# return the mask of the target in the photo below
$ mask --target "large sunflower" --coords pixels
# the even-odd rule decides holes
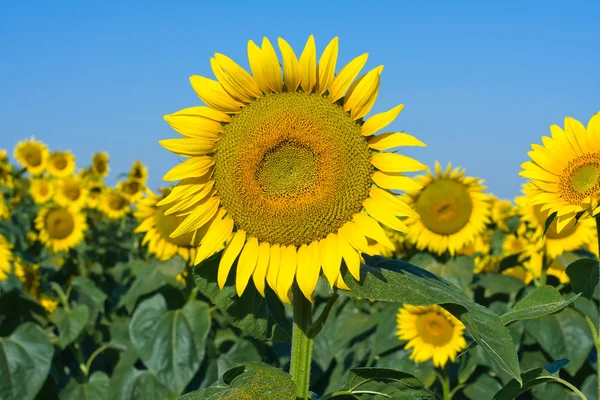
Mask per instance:
[[[135,233],[146,232],[141,245],[148,244],[148,251],[160,260],[165,261],[178,254],[191,264],[194,261],[197,250],[196,246],[205,232],[196,233],[192,232],[171,239],[170,235],[181,223],[185,218],[185,216],[179,216],[169,212],[169,207],[156,205],[170,192],[162,189],[160,197],[147,189],[147,196],[138,203],[135,215],[137,219],[141,221],[139,226],[135,229]]]
[[[75,158],[70,151],[55,151],[49,156],[48,161],[47,170],[52,176],[61,178],[68,176],[72,174],[75,168]]]
[[[130,209],[130,205],[129,200],[125,197],[118,191],[112,188],[104,188],[99,198],[99,202],[98,207],[108,218],[113,219],[118,219],[123,217]]]
[[[54,187],[52,183],[46,179],[37,178],[31,180],[30,189],[30,193],[32,198],[36,204],[42,204],[48,202],[52,197],[54,193]]]
[[[14,156],[18,163],[22,165],[31,175],[38,175],[44,172],[49,155],[48,147],[44,143],[37,141],[33,138],[26,139],[18,143],[14,151]]]
[[[217,53],[210,62],[217,81],[199,76],[191,76],[191,85],[205,105],[185,109],[164,118],[185,138],[160,141],[164,147],[187,159],[164,176],[167,181],[181,180],[162,204],[183,204],[194,209],[170,236],[177,237],[208,225],[207,234],[202,238],[195,262],[199,263],[214,253],[225,242],[229,242],[219,264],[218,283],[222,288],[237,257],[236,287],[238,295],[243,293],[251,276],[260,294],[264,294],[265,280],[284,302],[290,302],[290,290],[295,280],[305,296],[310,300],[321,269],[331,285],[345,286],[340,273],[342,258],[352,275],[359,280],[360,252],[367,247],[366,236],[394,249],[379,222],[395,230],[405,231],[406,227],[397,216],[418,216],[387,189],[403,190],[415,185],[401,173],[426,169],[423,164],[400,154],[382,151],[404,146],[424,146],[418,139],[404,133],[392,132],[373,135],[394,120],[404,106],[400,105],[362,121],[373,106],[379,90],[382,67],[377,67],[356,80],[367,59],[367,54],[360,55],[335,74],[339,40],[335,37],[325,49],[318,63],[314,38],[310,36],[299,59],[286,41],[278,39],[283,61],[283,72],[275,50],[265,37],[261,48],[251,41],[247,45],[251,75],[228,57]]]
[[[583,212],[582,218],[587,218],[600,212],[598,201],[600,194],[600,113],[596,113],[589,121],[586,129],[581,122],[569,117],[565,117],[564,130],[555,124],[550,127],[552,137],[542,137],[543,145],[532,144],[532,150],[528,154],[532,161],[528,161],[522,164],[521,176],[528,178],[539,191],[530,201],[530,205],[541,205],[541,211],[549,210],[549,214],[557,212],[557,232],[561,231],[575,218],[578,213]]]
[[[109,165],[109,157],[108,153],[104,152],[98,152],[93,155],[92,160],[92,172],[95,177],[103,178],[107,176],[110,170]]]
[[[438,305],[424,306],[415,306],[404,304],[399,310],[397,317],[397,336],[402,340],[408,340],[405,349],[413,349],[410,358],[417,362],[424,362],[432,358],[435,367],[444,367],[448,360],[455,361],[457,354],[467,346],[463,333],[465,328],[459,320]]]
[[[405,222],[410,229],[406,239],[416,244],[420,250],[427,249],[438,254],[448,251],[453,255],[462,248],[466,246],[485,230],[491,212],[489,198],[483,191],[485,187],[480,179],[472,177],[464,177],[465,170],[457,167],[453,171],[450,162],[447,166],[446,171],[442,171],[440,164],[435,162],[435,176],[429,170],[426,175],[417,176],[416,180],[422,188],[417,190],[410,190],[407,197],[411,205],[419,214],[420,218],[409,217]]]
[[[550,210],[543,210],[542,204],[531,205],[531,198],[538,192],[528,184],[523,187],[524,196],[514,199],[520,206],[520,210],[522,214],[522,218],[534,232],[534,236],[545,242],[546,255],[551,259],[554,259],[565,252],[581,249],[596,238],[596,231],[593,219],[581,219],[578,221],[572,219],[567,222],[559,232],[557,226],[560,222],[557,219],[553,220],[545,234],[543,235],[547,218]]]
[[[36,228],[39,232],[39,239],[48,248],[56,252],[65,251],[76,246],[83,240],[85,230],[87,230],[87,224],[84,215],[72,208],[53,204],[48,204],[40,210],[35,220],[35,224]]]
[[[74,175],[72,175],[56,181],[55,189],[56,195],[56,202],[64,207],[68,206],[75,209],[82,209],[85,205],[87,194],[87,190],[81,178]]]

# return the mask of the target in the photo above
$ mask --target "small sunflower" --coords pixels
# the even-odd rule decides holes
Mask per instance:
[[[39,294],[39,290],[41,283],[39,272],[38,272],[40,265],[27,262],[19,257],[15,257],[14,264],[15,269],[15,273],[20,280],[23,284],[22,289],[27,293],[33,297],[38,298]]]
[[[516,209],[510,200],[500,199],[496,198],[492,196],[491,220],[496,223],[499,228],[506,232],[510,231],[507,224],[510,218],[516,215]]]
[[[141,199],[144,193],[144,185],[142,181],[131,178],[128,178],[127,180],[119,182],[117,186],[117,190],[132,203],[135,203]]]
[[[516,235],[510,234],[505,235],[502,247],[504,254],[508,256],[511,255],[522,253],[526,248],[529,243],[527,239]]]
[[[54,192],[54,188],[53,184],[49,180],[41,178],[31,179],[30,193],[33,200],[36,204],[43,204],[49,201],[53,196]]]
[[[57,180],[55,186],[55,196],[56,202],[60,205],[67,207],[67,206],[75,209],[80,209],[85,206],[87,195],[87,191],[81,178],[72,174],[71,176]]]
[[[129,179],[134,180],[139,182],[143,185],[142,186],[146,183],[148,176],[147,167],[142,164],[141,161],[138,160],[137,159],[131,168],[129,174]]]
[[[75,169],[75,158],[70,151],[55,151],[49,156],[48,161],[47,169],[50,174],[55,177],[60,178],[68,176],[72,174]]]
[[[156,195],[151,191],[147,189],[147,197],[139,202],[135,214],[136,218],[141,221],[139,226],[135,230],[136,233],[146,232],[141,245],[148,244],[148,251],[161,261],[166,261],[178,254],[189,263],[193,264],[197,250],[197,245],[204,233],[191,232],[185,235],[179,236],[175,238],[170,237],[171,233],[178,227],[185,218],[185,216],[179,216],[169,211],[169,207],[156,205],[169,194],[169,190],[163,190],[160,196]]]
[[[86,204],[88,208],[97,209],[99,206],[99,201],[101,197],[102,193],[104,189],[104,184],[100,181],[90,179],[86,179],[86,186],[88,193]]]
[[[0,235],[0,281],[6,281],[8,278],[8,274],[12,274],[12,264],[13,256],[12,249],[13,247],[4,236]]]
[[[83,240],[85,231],[87,227],[85,216],[75,209],[52,204],[44,205],[35,220],[35,224],[36,228],[39,232],[39,239],[47,247],[55,252],[66,251],[76,246]]]
[[[405,349],[413,349],[410,358],[419,363],[432,359],[435,366],[443,368],[449,360],[454,362],[458,353],[468,346],[463,334],[465,327],[458,319],[438,305],[424,306],[415,306],[404,304],[399,310],[397,317],[397,324],[398,330],[396,334],[400,340],[408,340]]]
[[[98,152],[93,155],[92,160],[92,174],[97,177],[102,178],[106,177],[110,171],[109,164],[109,157],[108,153],[104,152]]]
[[[39,300],[40,305],[50,314],[54,312],[57,308],[59,304],[57,300],[49,298],[49,297],[42,296]]]
[[[410,229],[407,235],[407,239],[414,243],[421,250],[428,249],[434,253],[441,254],[448,250],[453,255],[472,241],[485,230],[486,225],[489,221],[490,209],[489,197],[482,192],[485,188],[480,179],[464,176],[465,170],[458,167],[453,170],[450,162],[444,172],[440,165],[437,161],[435,167],[436,173],[434,177],[428,170],[427,175],[417,176],[416,181],[423,189],[413,190],[408,192],[409,203],[421,218],[407,218],[405,222]]]
[[[12,167],[7,158],[5,150],[0,150],[0,187],[10,188],[9,189],[14,187],[14,178],[12,174]]]
[[[519,174],[529,180],[539,190],[530,201],[529,205],[539,205],[542,211],[547,211],[551,214],[557,212],[557,232],[560,232],[573,221],[578,213],[583,212],[582,218],[587,218],[595,215],[600,212],[598,201],[600,194],[600,111],[590,119],[586,128],[582,123],[570,117],[565,117],[564,130],[555,124],[550,127],[551,137],[542,137],[543,145],[532,144],[532,150],[528,154],[531,159],[520,166],[524,169]]]
[[[105,188],[102,193],[99,199],[99,204],[98,208],[108,217],[111,219],[119,219],[126,215],[130,209],[130,205],[129,200],[125,197],[118,191],[112,188]]]
[[[406,226],[396,217],[419,216],[389,190],[402,190],[416,186],[413,181],[402,174],[427,168],[418,161],[389,150],[404,146],[424,146],[417,138],[400,132],[374,134],[392,122],[402,110],[403,104],[364,120],[374,104],[379,90],[382,65],[356,79],[367,60],[367,53],[357,57],[335,74],[338,51],[338,37],[328,44],[318,62],[314,37],[310,36],[299,60],[286,40],[278,39],[283,68],[270,41],[264,37],[261,48],[251,41],[247,45],[251,75],[226,55],[217,53],[210,62],[217,81],[196,75],[190,78],[192,87],[206,106],[187,108],[164,118],[183,138],[160,141],[165,148],[187,159],[165,175],[167,181],[180,181],[163,203],[194,209],[170,236],[177,237],[207,226],[207,233],[202,239],[194,263],[199,263],[216,252],[223,243],[228,242],[219,265],[218,284],[222,288],[237,258],[236,289],[239,296],[243,293],[251,277],[259,292],[264,295],[265,281],[284,302],[290,302],[290,290],[295,280],[306,298],[310,299],[322,270],[330,285],[346,288],[340,273],[343,258],[354,278],[359,279],[360,253],[367,248],[367,237],[395,249],[379,223],[398,231],[407,231]]]
[[[47,146],[43,143],[32,138],[30,138],[18,143],[14,151],[14,156],[18,163],[24,167],[31,175],[38,175],[45,171],[49,153]]]

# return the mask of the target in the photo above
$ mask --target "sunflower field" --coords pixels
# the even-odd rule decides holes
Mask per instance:
[[[150,188],[145,162],[137,160],[113,187],[107,183],[110,156],[100,151],[85,161],[32,137],[23,140],[12,150],[0,150],[0,399],[123,400],[309,399],[318,400],[416,399],[430,400],[599,399],[600,372],[598,227],[600,223],[600,112],[582,123],[568,116],[524,156],[521,175],[527,179],[517,199],[501,199],[490,193],[477,173],[449,163],[427,166],[402,152],[408,146],[427,148],[415,135],[385,129],[398,117],[404,105],[388,105],[389,111],[369,115],[380,89],[382,65],[360,75],[368,57],[364,53],[345,65],[337,65],[338,38],[331,40],[319,55],[312,35],[298,57],[286,40],[277,39],[279,54],[269,40],[248,43],[249,72],[220,52],[209,60],[216,79],[193,75],[189,82],[202,102],[165,116],[178,137],[161,141],[161,145],[181,158],[164,176],[165,187]]]

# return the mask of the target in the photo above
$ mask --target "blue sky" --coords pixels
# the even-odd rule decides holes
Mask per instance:
[[[490,192],[512,199],[520,191],[519,165],[526,160],[530,145],[549,133],[550,124],[561,124],[566,115],[585,121],[600,109],[599,1],[398,1],[394,2],[314,1],[288,2],[233,1],[223,2],[147,1],[140,2],[24,1],[2,2],[0,15],[0,148],[12,148],[20,139],[34,135],[54,149],[72,149],[82,167],[95,151],[109,151],[112,171],[108,182],[115,183],[118,173],[126,171],[136,158],[149,165],[151,187],[161,186],[163,174],[178,161],[158,144],[158,140],[176,136],[161,116],[185,107],[201,104],[187,81],[190,74],[212,76],[209,59],[215,51],[226,54],[245,66],[247,40],[286,38],[299,54],[309,34],[315,34],[319,53],[333,36],[340,36],[339,65],[366,51],[370,53],[367,68],[385,64],[379,98],[372,112],[386,110],[401,102],[406,107],[391,128],[413,134],[428,144],[426,148],[412,149],[407,153],[430,165],[436,160],[465,166],[468,174],[484,177]]]

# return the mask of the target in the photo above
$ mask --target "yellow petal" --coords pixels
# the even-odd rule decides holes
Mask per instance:
[[[258,260],[259,247],[258,240],[254,237],[250,237],[247,241],[240,255],[236,273],[236,293],[240,296],[242,295],[255,268]]]
[[[281,257],[277,281],[277,293],[281,300],[287,304],[291,303],[290,293],[297,267],[297,254],[295,246],[292,245],[281,248]]]
[[[214,57],[219,64],[226,72],[232,83],[239,89],[251,97],[258,98],[262,96],[262,92],[253,77],[243,68],[230,58],[217,52]]]
[[[395,133],[391,132],[389,133],[385,133],[378,135],[372,137],[368,142],[369,147],[376,150],[386,150],[398,147],[405,146],[425,146],[425,144],[413,136],[400,132]]]
[[[273,92],[278,93],[282,92],[282,74],[280,65],[275,50],[269,40],[264,36],[262,44],[262,68],[263,74],[268,86]]]
[[[314,241],[309,245],[302,245],[298,251],[298,265],[296,275],[296,280],[300,289],[306,298],[313,302],[313,298],[312,294],[317,283],[321,268],[321,249],[318,241]]]
[[[326,91],[333,80],[335,71],[338,54],[338,37],[336,36],[330,42],[325,49],[319,61],[317,68],[317,72],[316,93],[322,94]]]
[[[265,295],[264,288],[265,290],[265,283],[267,274],[267,270],[269,266],[271,247],[268,242],[262,242],[259,247],[258,259],[257,264],[252,276],[254,284],[259,293],[264,297]]]
[[[223,253],[219,264],[218,275],[218,286],[222,289],[226,283],[228,275],[235,260],[244,246],[246,239],[246,232],[242,230],[238,230],[233,236],[231,240],[227,245]]]
[[[170,207],[165,209],[164,212],[165,215],[169,215],[175,213],[184,213],[190,209],[191,207],[195,207],[196,204],[204,202],[206,197],[211,197],[217,192],[213,189],[215,181],[213,180],[204,185],[203,189],[191,196],[176,203]]]
[[[281,253],[282,249],[280,248],[279,244],[273,244],[271,248],[269,259],[269,266],[267,272],[267,282],[273,291],[277,292],[277,281],[280,264],[281,257]]]
[[[244,103],[248,103],[252,101],[252,97],[241,90],[234,84],[227,73],[223,69],[219,64],[215,58],[211,58],[210,62],[213,73],[221,85],[228,94],[232,97]]]
[[[177,237],[197,229],[207,223],[214,216],[218,209],[220,201],[220,197],[211,197],[201,204],[196,206],[196,207],[181,223],[170,235],[171,239]]]
[[[345,66],[334,79],[330,87],[330,100],[334,102],[341,98],[346,92],[354,80],[358,75],[364,66],[368,58],[368,53],[358,56]]]
[[[278,42],[280,50],[282,54],[284,77],[284,81],[286,88],[288,92],[294,92],[300,83],[301,78],[300,73],[299,63],[297,58],[292,48],[284,39],[278,37]]]
[[[211,174],[209,173],[199,178],[190,178],[181,180],[171,191],[166,197],[157,203],[157,206],[168,204],[193,195],[198,192],[202,190],[204,186],[211,178]]]
[[[267,81],[264,74],[262,62],[262,51],[251,39],[248,43],[248,56],[250,68],[253,76],[257,84],[262,91],[266,93],[270,93],[271,91],[268,86]]]
[[[405,105],[401,104],[385,112],[380,113],[372,116],[366,120],[361,129],[361,134],[364,136],[370,136],[382,129],[388,125],[394,120],[402,110]]]
[[[346,222],[342,227],[338,229],[338,233],[341,239],[343,239],[350,243],[352,246],[360,252],[365,252],[368,248],[368,243],[363,232],[362,234],[358,225],[352,222]]]
[[[167,139],[159,141],[162,146],[168,150],[176,154],[188,157],[201,156],[214,152],[216,148],[216,142],[210,139],[200,138],[184,138],[182,139]]]
[[[399,173],[387,173],[379,171],[376,171],[372,176],[373,181],[380,187],[385,189],[410,191],[422,189],[422,185],[412,178],[403,175]]]
[[[385,233],[385,232],[377,222],[365,214],[354,214],[353,219],[357,224],[361,230],[364,235],[376,241],[391,250],[395,250],[395,248]]]
[[[226,113],[237,113],[243,104],[232,97],[225,91],[219,82],[200,76],[194,75],[190,77],[190,82],[196,93],[204,103],[213,108]]]
[[[349,243],[344,240],[339,240],[340,247],[340,251],[348,270],[351,274],[357,281],[360,280],[360,255]]]
[[[344,100],[344,111],[350,112],[351,118],[358,119],[367,114],[374,103],[374,100],[378,93],[380,82],[380,67],[377,67],[366,74],[356,85],[353,90],[349,90],[347,95]]]
[[[390,208],[386,208],[386,204],[378,201],[372,198],[368,198],[363,201],[363,206],[369,215],[373,218],[390,228],[397,231],[404,232],[409,231],[405,224],[400,221],[393,213]]]
[[[168,181],[174,181],[189,178],[200,177],[206,174],[214,164],[214,158],[207,156],[202,156],[198,157],[193,157],[172,168],[168,173],[164,175],[163,180]]]
[[[343,290],[345,290],[349,291],[350,289],[346,284],[344,281],[342,276],[341,273],[340,273],[337,278],[335,285],[337,287]]]
[[[419,214],[415,211],[407,204],[394,195],[386,191],[379,188],[371,188],[369,191],[370,197],[379,202],[384,207],[392,212],[397,216],[406,216],[414,218],[419,218]]]
[[[301,75],[301,85],[305,92],[311,92],[316,84],[316,47],[314,37],[313,35],[310,35],[308,40],[302,53],[300,57],[299,63]]]
[[[341,266],[341,254],[339,248],[339,237],[331,232],[326,238],[321,240],[322,262],[323,271],[331,287],[333,287]]]
[[[210,107],[204,106],[195,106],[193,107],[186,108],[169,115],[166,117],[199,117],[219,122],[228,122],[231,120],[231,116],[221,111],[216,110]]]
[[[217,250],[231,235],[234,225],[233,219],[228,217],[222,220],[217,218],[213,223],[204,237],[196,255],[195,264],[198,264],[214,254]]]
[[[186,137],[196,137],[216,140],[220,137],[220,133],[222,130],[222,126],[220,122],[198,115],[190,114],[194,111],[190,111],[189,114],[173,114],[164,116],[165,119],[175,131]],[[211,109],[207,107],[196,107],[199,108]]]
[[[384,172],[412,172],[426,170],[427,166],[413,159],[403,155],[392,153],[377,153],[372,157],[371,162],[376,168]]]
[[[600,112],[591,117],[588,122],[587,129],[588,141],[593,151],[600,151]]]

